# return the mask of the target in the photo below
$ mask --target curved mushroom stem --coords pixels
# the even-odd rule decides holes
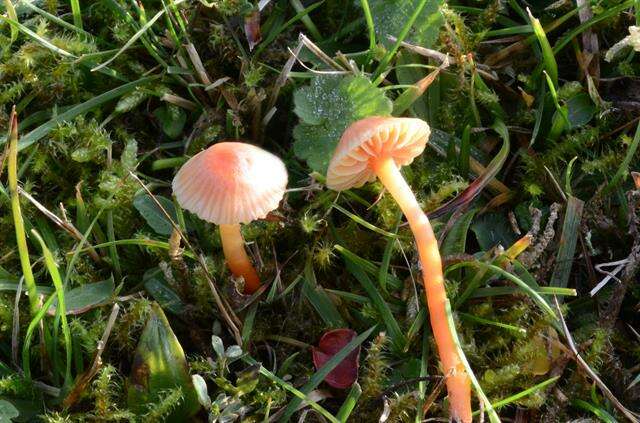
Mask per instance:
[[[422,274],[431,324],[439,355],[443,365],[449,397],[451,416],[455,421],[471,422],[471,402],[470,381],[460,357],[455,343],[449,328],[446,310],[447,299],[445,290],[441,259],[439,253],[438,244],[428,219],[420,207],[411,189],[406,182],[392,158],[381,158],[370,163],[378,178],[394,198],[406,217],[415,238],[422,268]]]
[[[234,276],[238,277],[242,276],[245,281],[245,293],[251,294],[259,288],[260,284],[260,280],[245,250],[245,243],[240,230],[240,224],[220,224],[219,229],[223,248],[223,252],[228,266]]]

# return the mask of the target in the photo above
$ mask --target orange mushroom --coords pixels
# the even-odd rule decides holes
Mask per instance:
[[[220,234],[225,258],[228,266],[234,276],[245,278],[245,293],[253,293],[260,287],[260,280],[245,250],[240,224],[263,218],[271,211],[277,208],[284,194],[288,178],[284,163],[276,156],[258,147],[243,142],[220,142],[197,154],[184,164],[176,175],[172,183],[173,191],[179,204],[184,208],[196,214],[202,219],[219,225]]]
[[[399,168],[412,162],[414,158],[423,152],[430,134],[430,128],[423,120],[410,118],[370,117],[353,123],[343,134],[330,162],[327,175],[327,186],[338,191],[361,186],[378,178],[396,201],[406,217],[415,238],[422,268],[422,275],[430,317],[431,325],[444,371],[449,398],[451,415],[455,421],[471,422],[471,412],[470,381],[449,328],[446,310],[447,299],[438,244],[428,219],[402,175]]]

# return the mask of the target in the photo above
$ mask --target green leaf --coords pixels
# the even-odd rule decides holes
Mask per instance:
[[[382,296],[364,270],[357,262],[353,260],[349,251],[340,245],[335,245],[336,250],[341,253],[346,263],[347,269],[358,281],[366,292],[372,303],[380,315],[385,325],[395,347],[401,349],[406,343],[406,338],[398,322],[395,318],[392,312]]]
[[[441,246],[441,254],[444,256],[464,253],[466,248],[467,234],[471,225],[472,221],[478,210],[474,209],[457,218],[453,225],[447,234]]]
[[[495,213],[485,213],[476,220],[471,227],[482,250],[487,251],[499,244],[505,247],[512,245],[516,241],[516,236],[510,226],[505,216]]]
[[[115,289],[113,277],[108,279],[100,282],[86,284],[70,290],[64,293],[66,310],[66,315],[75,315],[84,313],[95,307],[102,305],[111,299]],[[54,301],[48,312],[51,315],[55,314],[57,301]]]
[[[574,196],[569,196],[566,207],[562,231],[556,258],[555,267],[549,283],[550,286],[567,288],[567,287],[574,261],[577,243],[582,216],[584,202]]]
[[[297,156],[306,161],[312,170],[325,174],[332,154],[344,130],[353,122],[368,116],[379,115],[389,115],[392,110],[392,103],[385,95],[383,91],[375,87],[367,78],[360,76],[317,76],[311,81],[310,85],[297,90],[294,95],[295,113],[300,118],[300,122],[293,131],[294,139],[294,151]]]
[[[174,314],[179,315],[185,312],[185,305],[177,293],[170,287],[163,274],[160,268],[156,267],[146,271],[143,277],[143,283],[146,290],[160,305],[165,310],[167,310]]]
[[[64,112],[56,115],[21,138],[17,149],[20,151],[37,142],[48,134],[52,129],[57,127],[60,123],[71,120],[77,116],[85,113],[109,101],[116,99],[138,87],[157,78],[154,76],[142,78],[132,82],[130,82],[94,97],[84,102],[71,107]],[[6,140],[0,140],[0,145],[4,144]]]
[[[4,400],[0,400],[0,423],[11,423],[13,418],[18,417],[20,414],[17,408],[13,404],[8,401]]]
[[[302,293],[312,305],[326,324],[330,327],[336,328],[346,326],[346,325],[336,306],[323,287],[318,284],[315,275],[310,257],[305,265],[304,274],[304,281],[302,287]]]
[[[200,375],[196,374],[192,376],[192,382],[195,388],[197,395],[199,403],[208,410],[211,408],[211,400],[208,393],[208,389],[205,381]]]
[[[403,28],[405,22],[407,22],[419,4],[421,0],[370,0],[370,5],[377,38],[386,48],[390,48],[394,43],[387,37],[392,36],[397,37]],[[443,18],[439,11],[442,0],[429,0],[420,14],[417,18],[413,27],[405,41],[427,48],[431,47],[436,40],[440,29],[443,23]]]
[[[134,206],[149,225],[155,232],[161,235],[171,235],[173,228],[170,222],[163,211],[158,206],[152,197],[145,193],[135,197],[133,203]],[[169,215],[175,223],[177,220],[177,216],[174,204],[170,199],[160,196],[155,196],[155,198]]]
[[[190,376],[184,352],[159,305],[154,302],[149,319],[139,341],[133,360],[128,388],[128,404],[131,410],[139,414],[147,413],[149,407],[163,397],[163,393],[169,389],[182,388],[183,399],[168,417],[166,421],[184,421],[194,414],[200,407],[195,389]]]
[[[566,104],[568,111],[568,115],[567,115],[570,125],[571,125],[569,129],[574,129],[582,127],[588,123],[592,119],[596,112],[596,107],[587,93],[580,93],[567,100]]]
[[[187,116],[185,110],[173,105],[168,105],[165,107],[159,107],[154,112],[154,116],[160,121],[163,131],[169,138],[174,139],[178,138],[181,134],[185,125]]]

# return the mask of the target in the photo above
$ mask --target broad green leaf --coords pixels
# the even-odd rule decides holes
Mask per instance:
[[[476,208],[457,218],[455,222],[447,234],[441,246],[441,254],[444,256],[464,253],[466,248],[467,234],[473,219],[477,212]]]
[[[185,125],[187,117],[186,112],[182,109],[174,105],[161,106],[154,111],[154,116],[160,121],[163,132],[170,138],[174,139],[178,138],[181,134]]]
[[[389,40],[389,36],[397,37],[401,31],[405,22],[409,19],[421,0],[370,0],[369,2],[374,23],[377,40],[388,48],[392,46],[393,42]],[[431,47],[436,40],[441,26],[444,22],[439,10],[442,0],[429,0],[417,19],[411,31],[405,41],[427,48]]]
[[[596,107],[587,93],[580,93],[567,100],[566,104],[568,111],[568,118],[571,125],[570,129],[574,129],[582,127],[588,123],[592,119],[596,112]]]
[[[583,210],[584,202],[576,197],[569,196],[566,207],[562,231],[556,258],[556,264],[549,285],[556,287],[567,287],[573,265]]]
[[[376,87],[367,79],[361,76],[316,76],[309,85],[297,90],[294,96],[295,107],[294,111],[300,119],[300,123],[296,127],[293,132],[295,140],[294,151],[299,158],[306,160],[312,170],[325,174],[332,154],[344,130],[353,122],[368,116],[379,115],[389,115],[392,110],[392,103],[385,95],[383,91]]]
[[[304,280],[302,288],[302,293],[311,304],[326,324],[330,327],[343,327],[346,325],[336,306],[323,287],[318,284],[316,278],[310,258],[306,263],[303,276]]]
[[[205,381],[200,375],[196,374],[192,376],[192,382],[195,388],[197,395],[199,403],[208,410],[211,408],[211,400],[209,396],[207,386]]]
[[[0,402],[0,423],[11,423],[13,418],[18,417],[20,414],[17,408],[10,402],[3,399]]]
[[[149,319],[139,341],[133,360],[128,388],[128,404],[131,410],[138,414],[145,414],[162,396],[167,389],[182,388],[183,400],[168,417],[165,421],[188,421],[190,416],[194,415],[200,407],[195,389],[190,376],[184,352],[159,305],[154,302]]]
[[[173,228],[170,222],[163,211],[159,208],[154,199],[145,193],[135,197],[133,203],[134,206],[149,225],[155,232],[161,235],[171,235]],[[160,196],[155,196],[155,198],[162,206],[175,223],[178,220],[173,202],[167,198]]]
[[[486,213],[476,219],[471,228],[475,235],[479,245],[483,251],[487,251],[499,244],[506,248],[515,242],[516,236],[510,226],[506,217],[500,214],[494,213]]]
[[[185,310],[185,305],[179,296],[171,287],[167,282],[160,268],[156,267],[146,271],[143,277],[143,283],[146,290],[160,305],[165,310],[167,310],[174,314],[181,315]]]
[[[71,315],[81,314],[105,303],[111,299],[114,293],[115,288],[113,278],[108,279],[100,282],[86,284],[65,292],[66,314]],[[57,301],[54,301],[48,312],[51,315],[55,314]]]

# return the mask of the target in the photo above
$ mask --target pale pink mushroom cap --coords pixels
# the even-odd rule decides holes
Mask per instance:
[[[282,161],[274,155],[256,146],[240,142],[220,142],[197,154],[184,164],[175,176],[172,185],[175,196],[182,207],[194,213],[204,220],[217,224],[228,224],[247,223],[266,216],[269,212],[277,208],[284,194],[288,178],[286,169]]]
[[[369,117],[352,123],[344,132],[335,150],[327,171],[327,187],[339,191],[361,186],[368,182],[375,180],[376,176],[370,165],[371,161],[387,157],[392,157],[398,167],[410,164],[414,158],[423,152],[430,134],[430,129],[427,123],[419,119],[411,118],[377,117]]]

